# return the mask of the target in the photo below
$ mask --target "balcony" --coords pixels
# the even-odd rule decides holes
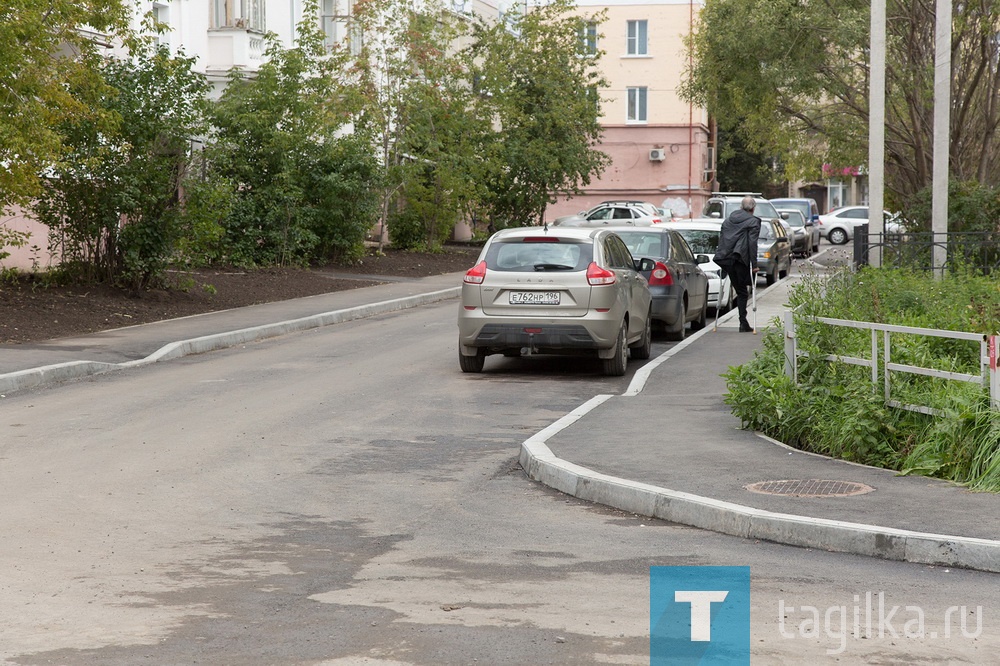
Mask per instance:
[[[209,29],[208,34],[208,54],[206,72],[210,77],[223,76],[234,67],[248,73],[255,73],[264,61],[265,41],[262,33],[240,26]]]

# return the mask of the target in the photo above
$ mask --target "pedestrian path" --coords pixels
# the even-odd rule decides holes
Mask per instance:
[[[744,429],[724,401],[726,369],[751,360],[763,336],[739,333],[733,312],[715,329],[711,326],[648,364],[623,396],[599,396],[524,444],[520,461],[530,476],[567,493],[626,510],[727,533],[797,545],[904,560],[1000,571],[1000,495],[973,492],[946,482],[838,461],[796,450]],[[786,280],[757,295],[759,327],[781,320],[790,281]],[[770,482],[755,493],[748,486]],[[773,493],[797,492],[812,496]]]

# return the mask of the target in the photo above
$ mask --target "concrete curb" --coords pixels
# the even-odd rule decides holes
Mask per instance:
[[[42,386],[49,383],[84,377],[118,369],[130,368],[195,354],[208,352],[258,340],[393,312],[455,298],[460,295],[461,287],[446,289],[318,314],[287,321],[263,325],[169,343],[144,358],[120,363],[105,363],[81,360],[52,365],[0,375],[0,395]]]
[[[557,457],[546,444],[550,438],[615,396],[598,395],[522,443],[518,460],[528,477],[565,494],[637,514],[749,539],[759,539],[788,545],[868,556],[884,559],[971,569],[990,572],[1000,572],[1000,541],[918,532],[878,526],[772,512],[603,474]],[[696,339],[712,329],[707,327],[665,353],[636,373],[628,389],[621,397],[631,397],[642,391],[651,371]]]
[[[744,538],[765,540],[788,545],[876,557],[884,559],[971,569],[1000,573],[1000,541],[916,532],[878,526],[771,512],[602,474],[556,457],[546,444],[546,440],[613,396],[601,394],[540,433],[522,443],[519,460],[527,475],[538,482],[572,496],[630,512]]]

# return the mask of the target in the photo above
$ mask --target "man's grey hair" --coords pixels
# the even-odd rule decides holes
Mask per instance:
[[[755,208],[755,198],[748,196],[742,199],[741,206],[742,210],[749,212],[753,212]]]

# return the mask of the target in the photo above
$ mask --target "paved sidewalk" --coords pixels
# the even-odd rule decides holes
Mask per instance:
[[[892,472],[803,453],[743,429],[722,399],[727,387],[721,373],[752,358],[762,336],[738,333],[734,313],[727,315],[716,332],[711,325],[641,369],[627,392],[619,396],[599,396],[522,445],[521,463],[530,476],[564,492],[626,510],[727,533],[802,546],[918,562],[1000,571],[1000,495],[970,492],[956,485],[923,477],[901,477]],[[825,480],[865,484],[875,491],[849,496],[801,497],[750,492],[745,486],[762,481]],[[758,295],[758,324],[761,328],[784,312],[788,279]]]
[[[950,484],[919,477],[899,477],[890,472],[835,461],[795,451],[741,429],[722,399],[726,387],[720,373],[751,358],[763,336],[738,333],[733,312],[694,335],[638,368],[625,395],[600,395],[523,443],[520,458],[529,476],[569,494],[638,513],[745,537],[901,560],[1000,571],[1000,496],[970,493]],[[455,298],[459,294],[460,273],[333,293],[27,345],[0,345],[0,394],[99,372],[155,362],[268,337]],[[837,480],[867,484],[874,492],[846,497],[808,498],[755,494],[743,486],[764,480]],[[757,294],[757,319],[760,329],[784,311],[788,280]]]
[[[119,368],[156,362],[192,353],[201,353],[264,338],[417,306],[456,297],[460,292],[461,274],[446,274],[306,297],[116,329],[75,338],[64,338],[29,344],[0,344],[0,394],[29,388],[51,382],[81,377]]]

